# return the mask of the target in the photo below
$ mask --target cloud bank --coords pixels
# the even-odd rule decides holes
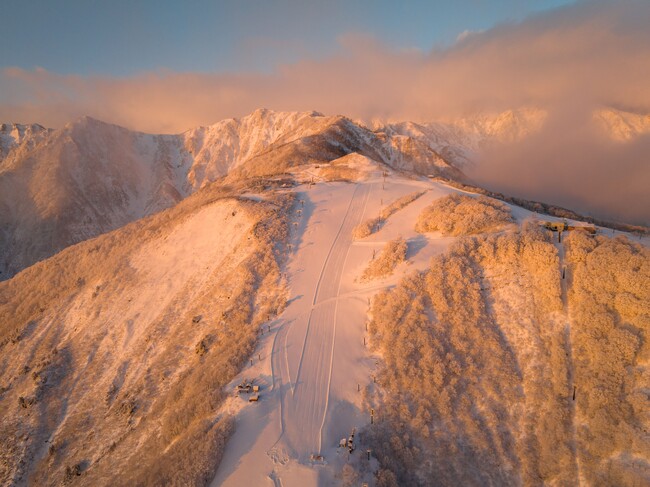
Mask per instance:
[[[38,122],[55,128],[84,114],[147,132],[178,132],[226,118],[242,116],[261,106],[276,110],[318,110],[328,114],[344,114],[352,118],[427,121],[528,106],[540,107],[552,114],[542,133],[524,144],[503,149],[502,154],[486,153],[476,179],[493,183],[494,189],[536,187],[542,195],[561,195],[551,202],[562,204],[585,202],[584,208],[612,208],[610,199],[602,194],[604,184],[617,186],[618,194],[628,182],[607,173],[614,163],[648,182],[647,157],[638,152],[646,143],[600,147],[601,134],[590,126],[590,113],[598,107],[607,106],[642,113],[650,113],[650,4],[644,1],[622,1],[611,2],[589,1],[541,14],[519,23],[502,25],[487,31],[463,35],[453,47],[429,52],[396,50],[361,35],[351,34],[339,39],[339,49],[328,57],[278,66],[272,74],[248,73],[221,74],[157,71],[126,78],[90,77],[63,75],[39,69],[5,68],[0,74],[0,121]],[[598,177],[581,183],[589,190],[577,196],[574,184],[546,191],[547,183],[536,185],[533,180],[560,173],[568,179],[597,167]],[[530,185],[517,186],[522,181],[507,178],[513,168],[531,170]],[[591,206],[593,192],[599,192],[603,205]],[[635,220],[650,221],[650,215],[637,210]],[[611,215],[633,215],[620,206]]]
[[[0,120],[39,121],[50,126],[58,126],[84,114],[140,130],[155,132],[177,132],[202,124],[209,124],[224,118],[243,115],[261,106],[279,110],[319,110],[330,114],[339,113],[358,118],[386,117],[393,119],[428,120],[460,115],[480,110],[500,110],[525,105],[601,104],[649,112],[650,107],[650,7],[646,2],[618,1],[614,2],[587,2],[535,16],[518,24],[502,25],[485,32],[469,33],[449,49],[429,52],[393,50],[365,37],[351,34],[340,39],[337,53],[324,59],[303,61],[280,66],[271,74],[246,73],[226,74],[150,72],[127,78],[89,77],[62,75],[40,69],[5,68],[0,75]]]

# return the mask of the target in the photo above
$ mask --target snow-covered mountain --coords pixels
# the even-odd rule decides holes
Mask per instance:
[[[650,134],[650,115],[623,111],[609,108],[604,108],[594,113],[594,118],[601,123],[605,131],[609,134],[612,139],[624,142],[632,140],[638,136]]]
[[[279,156],[273,151],[239,164],[224,180],[206,184],[170,208],[64,250],[0,284],[0,485],[217,485],[428,485],[433,478],[441,485],[586,485],[646,485],[648,411],[650,272],[649,238],[550,217],[472,193],[470,189],[391,170],[367,156],[350,154],[325,165],[296,167],[276,181],[241,178],[250,162]],[[547,219],[568,228],[561,236],[542,225]],[[259,389],[257,397],[236,387],[252,380]],[[289,154],[300,154],[301,145],[289,143]],[[128,147],[139,147],[137,136]]]
[[[251,354],[260,323],[279,312],[285,297],[278,267],[282,258],[280,251],[290,225],[286,214],[293,201],[292,194],[275,194],[262,201],[230,196],[228,191],[215,184],[195,193],[174,207],[65,250],[0,284],[0,485],[66,485],[77,478],[78,485],[204,485],[223,453],[223,444],[232,431],[232,421],[218,409],[224,398],[222,390]]]
[[[16,154],[24,150],[28,150],[32,148],[53,130],[47,129],[37,124],[26,125],[18,124],[8,124],[4,123],[0,125],[0,161],[5,159],[9,152],[14,151]]]
[[[120,227],[127,223],[172,205],[188,194],[179,175],[182,146],[175,137],[140,134],[88,118],[84,118],[57,131],[40,131],[14,144],[0,165],[0,240],[1,246],[0,271],[5,278],[41,259],[77,242]]]
[[[394,169],[461,180],[481,148],[493,142],[517,141],[539,130],[546,120],[547,112],[534,108],[523,108],[495,114],[483,114],[454,120],[421,124],[410,122],[392,123],[374,122],[368,125],[340,116],[326,116],[317,112],[278,112],[260,109],[240,119],[229,119],[174,135],[145,134],[85,117],[56,130],[36,125],[1,124],[0,129],[0,280],[9,278],[22,269],[75,243],[118,228],[130,222],[172,206],[208,183],[224,178],[235,183],[246,178],[275,176],[303,164],[326,164],[348,154],[357,153]],[[624,140],[650,130],[649,118],[610,110],[597,113],[612,137]]]
[[[373,122],[372,126],[375,131],[386,133],[394,138],[400,136],[419,141],[427,146],[453,165],[461,170],[472,164],[477,153],[482,146],[494,142],[513,142],[521,139],[541,129],[548,115],[544,110],[529,107],[516,110],[508,110],[500,113],[490,114],[483,114],[441,122],[418,123],[410,122],[391,123],[387,124],[380,121]]]
[[[426,144],[406,136],[374,132],[341,116],[324,116],[315,112],[277,112],[258,110],[241,119],[229,119],[207,127],[199,127],[178,135],[156,135],[140,133],[85,117],[58,130],[48,130],[38,126],[3,126],[2,145],[3,157],[0,161],[0,271],[3,278],[10,277],[20,270],[72,244],[120,227],[127,223],[169,207],[208,183],[228,175],[232,181],[244,177],[277,175],[291,167],[307,163],[326,163],[350,153],[357,152],[394,167],[459,178],[461,173]]]

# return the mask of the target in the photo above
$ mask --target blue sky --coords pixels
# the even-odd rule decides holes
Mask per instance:
[[[325,57],[340,48],[339,37],[352,33],[370,36],[389,48],[428,50],[450,46],[461,32],[486,30],[498,24],[520,21],[534,13],[573,3],[565,0],[545,0],[377,1],[329,1],[313,2],[289,0],[277,1],[189,1],[185,2],[73,0],[63,1],[3,1],[0,19],[0,67],[41,68],[62,74],[128,76],[145,71],[160,70],[208,72],[272,71],[276,65]]]

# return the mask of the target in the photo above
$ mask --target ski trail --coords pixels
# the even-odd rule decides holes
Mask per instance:
[[[351,208],[355,198],[355,196],[360,186],[357,184],[347,209],[346,214],[342,221],[336,236],[330,248],[327,256],[323,264],[316,287],[312,304],[315,306],[317,301],[322,280],[326,269],[333,251],[344,227],[346,220]]]
[[[311,324],[314,307],[310,311],[307,323],[307,327],[305,335],[303,342],[301,354],[299,362],[297,375],[295,380],[295,384],[292,384],[292,395],[295,395],[295,390],[297,387],[300,377],[300,373],[302,366],[305,350],[308,340],[309,332]]]
[[[322,438],[329,405],[329,400],[331,388],[331,383],[335,349],[336,337],[336,327],[338,319],[338,299],[340,296],[341,280],[339,276],[337,290],[335,300],[334,320],[333,327],[332,344],[330,356],[330,366],[328,376],[327,393],[325,406],[319,432],[318,445],[318,449],[319,455],[322,451]],[[363,207],[360,214],[357,219],[355,226],[359,224],[365,212],[370,193],[371,186],[366,189]],[[352,243],[352,238],[347,246],[343,263],[342,268],[345,268]],[[350,230],[351,235],[352,230]]]
[[[334,240],[329,249],[318,278],[310,313],[302,319],[308,319],[306,332],[302,343],[298,368],[290,395],[285,390],[281,395],[282,439],[289,449],[296,454],[301,462],[306,462],[311,454],[321,452],[323,429],[329,403],[336,326],[337,298],[344,266],[352,243],[352,230],[361,220],[372,184],[356,184],[356,186]],[[278,339],[276,346],[286,348],[287,344]]]

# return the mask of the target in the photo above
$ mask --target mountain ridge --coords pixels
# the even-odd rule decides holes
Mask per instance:
[[[424,145],[402,146],[389,138],[383,138],[341,116],[324,116],[316,112],[275,112],[258,109],[247,117],[225,120],[211,126],[193,129],[177,135],[147,134],[97,120],[91,117],[83,117],[56,130],[22,130],[23,137],[4,137],[6,154],[0,165],[0,269],[3,278],[10,277],[21,269],[74,243],[113,230],[130,222],[172,206],[207,184],[230,175],[231,182],[243,177],[276,175],[295,165],[311,163],[324,164],[352,152],[362,153],[382,163],[426,173],[458,177],[463,174]]]
[[[49,129],[37,124],[0,124],[0,279],[7,279],[20,270],[72,244],[118,228],[130,222],[172,206],[209,183],[223,178],[234,184],[243,178],[273,177],[302,164],[325,164],[351,153],[358,153],[395,170],[467,182],[464,171],[472,167],[477,152],[487,144],[519,140],[541,129],[547,116],[543,110],[526,107],[495,114],[483,114],[450,121],[425,123],[405,122],[388,123],[376,121],[366,125],[341,115],[325,115],[319,112],[279,112],[261,108],[244,117],[225,119],[210,125],[192,128],[179,134],[147,134],[85,116],[58,129]],[[619,111],[603,111],[593,116],[601,118],[612,137],[627,140],[643,132],[647,118]]]

